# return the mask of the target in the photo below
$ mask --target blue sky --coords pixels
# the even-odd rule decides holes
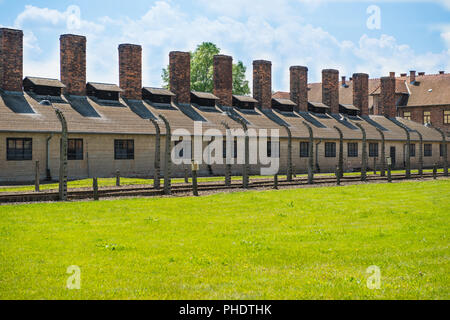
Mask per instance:
[[[232,55],[235,60],[242,60],[248,68],[247,73],[251,82],[251,60],[262,59],[272,60],[273,66],[273,90],[289,90],[289,65],[305,65],[309,67],[311,81],[320,81],[320,73],[322,68],[338,68],[341,75],[350,76],[355,72],[368,72],[372,78],[387,75],[389,71],[406,72],[412,69],[432,73],[442,70],[450,71],[450,0],[409,1],[405,0],[340,1],[336,0],[263,0],[253,1],[237,0],[219,1],[205,0],[185,1],[163,0],[158,1],[138,0],[129,1],[109,0],[82,0],[78,1],[56,0],[25,1],[17,0],[0,0],[0,25],[24,30],[24,74],[59,78],[59,34],[70,33],[86,35],[88,39],[88,81],[97,81],[118,83],[117,46],[121,43],[133,43],[142,44],[144,51],[143,79],[146,86],[159,86],[161,70],[168,62],[168,53],[172,50],[192,50],[203,41],[212,41],[220,47],[223,53]],[[368,29],[367,22],[371,15],[367,13],[368,7],[374,5],[380,9],[380,29]]]

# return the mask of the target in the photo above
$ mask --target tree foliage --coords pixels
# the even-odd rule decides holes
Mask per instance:
[[[204,42],[197,46],[195,51],[190,53],[191,57],[191,90],[203,92],[213,92],[213,59],[214,55],[220,54],[220,49],[214,43],[208,42]],[[234,63],[232,68],[233,78],[233,94],[242,95],[250,94],[249,83],[245,76],[246,68],[242,61],[238,61],[238,63]],[[169,67],[162,69],[161,79],[162,78],[164,88],[169,88]]]

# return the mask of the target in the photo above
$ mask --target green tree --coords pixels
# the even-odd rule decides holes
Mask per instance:
[[[214,55],[220,54],[220,49],[214,43],[208,42],[203,42],[202,44],[198,45],[195,51],[191,55],[191,90],[205,92],[213,92],[213,59]],[[245,95],[250,93],[249,84],[245,77],[246,68],[241,60],[237,62],[239,63],[233,64],[233,93],[239,95]],[[161,75],[164,88],[169,88],[169,66],[163,70]]]

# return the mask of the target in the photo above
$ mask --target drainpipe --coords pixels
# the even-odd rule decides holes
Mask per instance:
[[[52,177],[51,179],[50,162],[50,141],[52,138],[53,137],[53,133],[52,132],[48,138],[47,136],[46,143],[46,179],[47,181],[51,181]]]

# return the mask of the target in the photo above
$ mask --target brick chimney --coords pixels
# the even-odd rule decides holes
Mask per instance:
[[[425,72],[419,72],[418,75],[420,76],[424,76],[425,74]]]
[[[23,33],[21,30],[17,30],[4,28],[0,28],[0,88],[6,91],[22,91],[23,71]]]
[[[364,73],[355,73],[352,78],[353,78],[353,105],[360,109],[360,115],[364,116],[369,114],[369,105],[368,96],[369,98],[368,85],[369,75]]]
[[[122,44],[118,46],[119,54],[119,78],[120,88],[124,90],[121,94],[124,98],[139,100],[143,99],[142,98],[142,48],[140,45],[128,44]]]
[[[263,60],[254,60],[253,63],[253,97],[258,100],[257,107],[261,109],[271,109],[272,96],[271,69],[271,62]]]
[[[339,71],[332,69],[326,69],[322,71],[322,103],[330,107],[330,112],[335,114],[339,113]]]
[[[170,90],[176,95],[174,101],[177,103],[190,104],[190,52],[171,51],[169,55],[169,60]]]
[[[416,80],[416,71],[410,71],[410,83],[414,83]]]
[[[390,72],[390,75],[388,75],[392,78],[395,78],[396,77],[396,73],[394,72]]]
[[[396,118],[395,91],[395,78],[387,77],[383,77],[379,80],[381,80],[381,91],[380,98],[381,108],[382,115],[391,118]]]
[[[342,83],[341,82],[342,86],[344,86],[345,88],[346,84],[346,76],[342,76],[341,79],[342,79],[341,81]]]
[[[219,104],[226,106],[232,106],[232,68],[232,57],[225,55],[215,55],[213,62],[213,77],[214,89],[213,94],[219,98]]]
[[[86,95],[86,37],[70,34],[60,35],[60,64],[61,82],[66,85],[64,92],[71,95]]]
[[[439,71],[439,74],[443,75],[444,73],[445,75],[445,71]]]
[[[292,101],[296,103],[295,111],[303,111],[308,112],[308,68],[304,66],[291,66],[290,69],[290,97]]]

